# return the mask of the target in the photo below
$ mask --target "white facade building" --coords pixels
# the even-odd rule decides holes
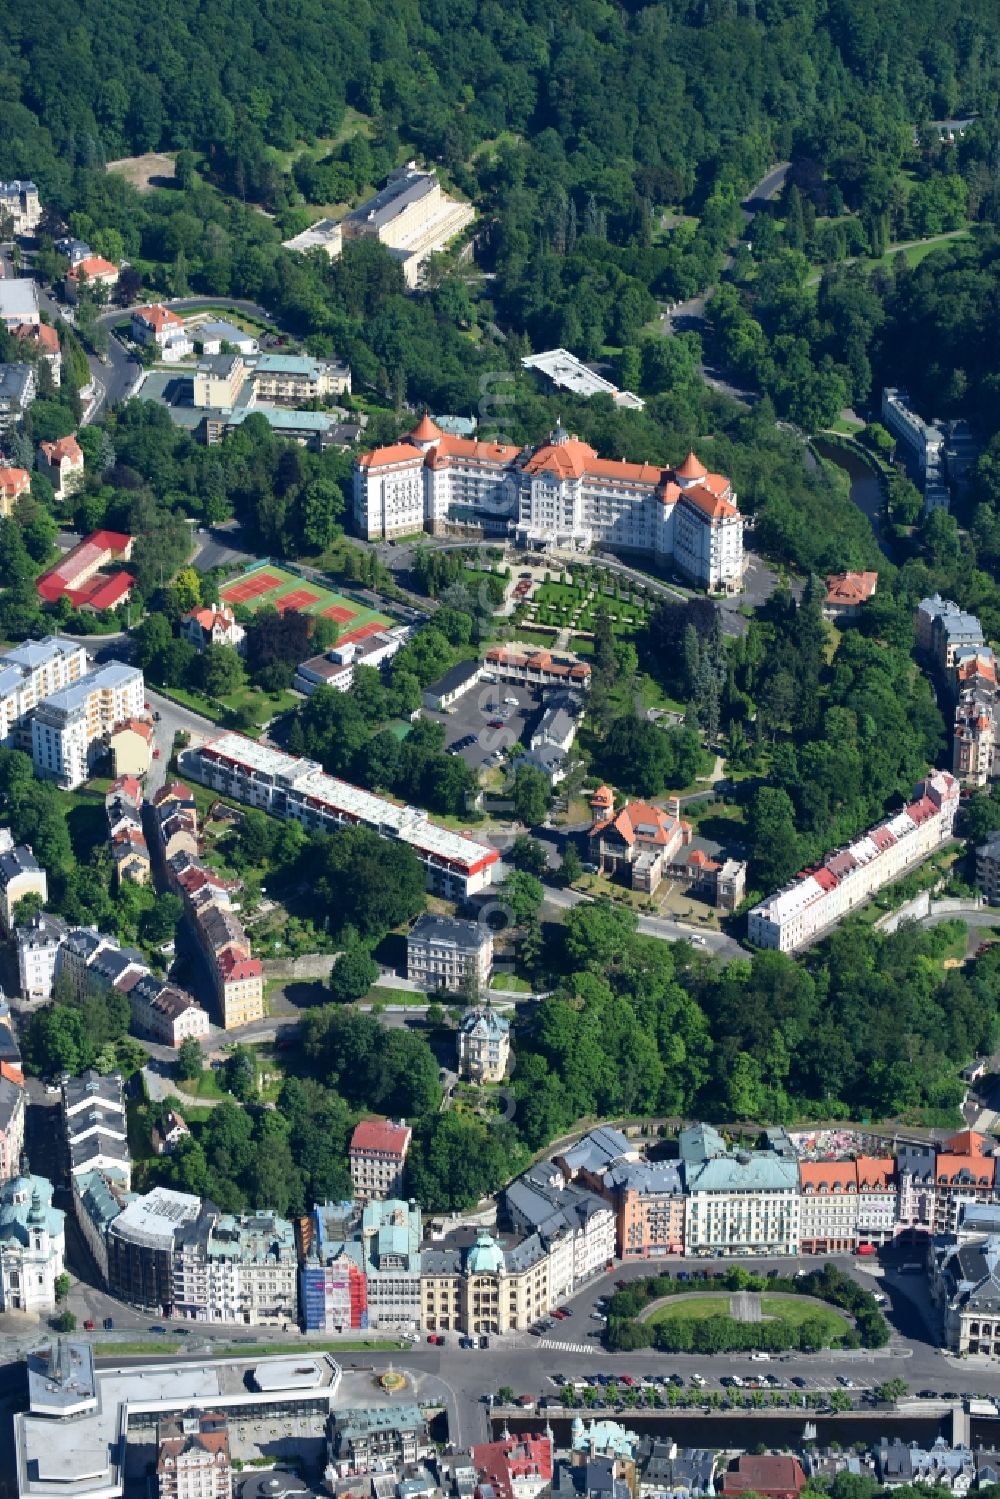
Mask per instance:
[[[86,649],[77,642],[50,636],[37,641],[28,641],[0,656],[0,741],[11,747],[30,748],[30,728],[27,723],[29,714],[47,697],[80,680],[90,670]]]
[[[0,1312],[50,1313],[56,1306],[55,1280],[63,1273],[65,1252],[64,1213],[52,1206],[53,1189],[49,1181],[40,1176],[21,1175],[6,1183],[0,1190]]]
[[[28,925],[17,929],[18,964],[21,997],[28,1000],[44,1001],[50,999],[58,954],[67,928],[60,918],[39,912]]]
[[[826,855],[822,863],[752,909],[748,919],[748,937],[755,945],[787,952],[809,944],[819,934],[865,903],[876,891],[897,878],[951,837],[959,802],[959,783],[946,771],[935,771],[918,786],[915,800],[847,847]]]
[[[674,566],[692,581],[711,590],[738,591],[744,569],[743,522],[728,478],[708,472],[692,452],[676,469],[600,458],[592,447],[558,427],[546,442],[532,450],[447,435],[426,416],[401,442],[359,456],[354,471],[354,521],[359,534],[371,540],[397,536],[424,529],[439,533],[451,525],[476,525],[485,532],[506,534],[515,526],[521,545],[581,551],[596,547],[649,556]]]
[[[688,1201],[685,1222],[685,1252],[689,1255],[746,1253],[798,1255],[800,1239],[800,1189],[798,1161],[783,1159],[770,1152],[739,1152],[716,1156],[687,1168]]]
[[[140,669],[112,661],[99,668],[85,679],[50,696],[36,711],[32,720],[32,758],[38,776],[55,779],[68,790],[86,782],[104,749],[104,737],[116,724],[142,715],[144,703],[144,679]]]
[[[325,774],[318,764],[274,750],[238,734],[228,733],[184,753],[184,771],[203,784],[227,796],[283,818],[300,822],[307,830],[331,831],[344,824],[362,824],[385,837],[409,844],[426,868],[428,888],[443,895],[466,899],[488,887],[499,858],[497,850],[434,823],[418,808],[403,806]]]

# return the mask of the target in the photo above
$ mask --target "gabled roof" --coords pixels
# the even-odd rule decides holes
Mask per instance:
[[[52,442],[41,442],[39,446],[47,461],[54,466],[60,464],[63,459],[67,459],[74,464],[83,464],[83,454],[75,436],[69,435]]]
[[[0,467],[0,490],[6,496],[14,498],[30,489],[30,474],[22,468],[16,467]]]
[[[118,268],[110,262],[98,255],[91,255],[80,261],[70,269],[66,279],[78,280],[83,276],[92,279],[118,275]]]
[[[828,575],[826,604],[847,607],[858,606],[872,597],[876,589],[879,573],[872,571],[847,571],[840,573]]]

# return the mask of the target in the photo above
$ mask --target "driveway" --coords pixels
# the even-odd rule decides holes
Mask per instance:
[[[667,941],[690,941],[728,962],[736,957],[746,957],[746,952],[736,941],[725,934],[711,931],[701,931],[670,919],[640,914],[638,918],[638,929],[641,934]],[[579,905],[592,903],[591,897],[574,890],[558,889],[550,885],[545,885],[544,905],[559,910],[573,909]]]
[[[210,720],[158,693],[146,684],[146,698],[152,709],[160,714],[160,720],[155,727],[155,746],[160,752],[159,758],[152,761],[147,781],[146,794],[148,798],[165,783],[167,768],[176,733],[182,731],[189,733],[193,739],[202,741],[222,733],[221,728]]]

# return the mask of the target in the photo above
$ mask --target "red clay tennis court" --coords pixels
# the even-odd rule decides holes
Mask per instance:
[[[322,611],[322,617],[330,618],[339,624],[343,624],[357,617],[357,611],[345,607],[340,605],[334,605]]]
[[[338,648],[346,644],[363,640],[382,631],[386,626],[376,621],[372,621],[352,631],[338,636],[337,641]]]
[[[220,597],[231,603],[243,603],[282,586],[284,580],[278,575],[265,571],[255,573],[225,587],[220,590]]]
[[[275,600],[275,606],[280,614],[292,610],[304,610],[309,606],[317,602],[321,597],[321,593],[309,588],[294,589]]]

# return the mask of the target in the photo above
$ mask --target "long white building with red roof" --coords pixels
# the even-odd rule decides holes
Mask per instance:
[[[787,952],[802,948],[870,899],[881,888],[901,876],[950,837],[959,804],[959,783],[946,771],[935,771],[917,786],[914,800],[846,847],[828,853],[817,867],[802,872],[794,881],[753,908],[748,916],[748,938],[756,946]]]
[[[324,773],[319,764],[274,750],[236,733],[226,733],[184,754],[184,767],[193,778],[219,793],[282,818],[300,822],[307,831],[331,832],[340,826],[363,825],[384,837],[409,844],[423,863],[429,889],[444,896],[465,899],[488,888],[500,856],[494,848],[431,821],[420,808],[402,805]]]
[[[708,471],[692,452],[676,469],[601,458],[591,446],[559,427],[535,449],[445,434],[426,414],[414,430],[395,444],[359,455],[354,472],[354,518],[358,533],[369,539],[390,538],[426,529],[436,534],[450,525],[476,525],[486,534],[505,535],[513,529],[522,545],[584,552],[596,547],[653,556],[708,589],[738,591],[744,570],[743,522],[729,478]]]

